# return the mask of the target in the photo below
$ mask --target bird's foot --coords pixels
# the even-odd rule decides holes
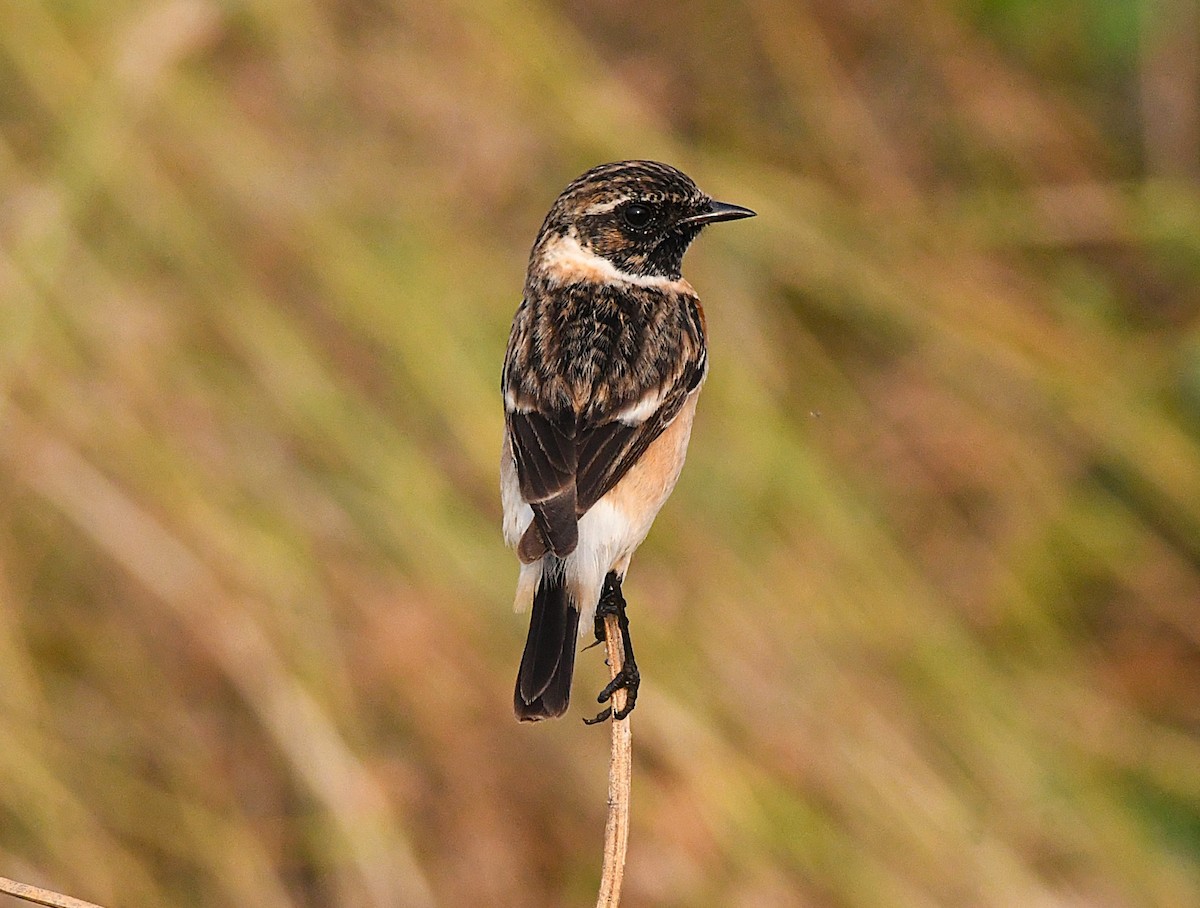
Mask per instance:
[[[591,725],[600,723],[611,716],[616,721],[626,718],[635,707],[640,683],[640,674],[635,663],[627,663],[600,693],[597,698],[597,702],[604,703],[610,701],[617,690],[624,690],[626,694],[626,702],[622,708],[614,711],[613,707],[607,707],[590,720],[584,719],[585,724]]]
[[[584,719],[585,724],[592,725],[602,722],[611,716],[615,720],[624,719],[634,708],[640,683],[640,675],[633,653],[626,610],[626,603],[621,588],[621,578],[614,572],[608,572],[596,610],[595,627],[596,644],[606,640],[605,616],[616,616],[622,634],[624,655],[622,667],[600,693],[596,702],[603,703],[610,701],[617,690],[626,691],[625,706],[615,711],[610,705],[591,719]]]

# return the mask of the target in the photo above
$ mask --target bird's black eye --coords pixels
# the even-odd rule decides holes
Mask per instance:
[[[651,206],[640,203],[633,203],[625,206],[622,210],[622,216],[626,224],[630,227],[637,230],[645,229],[654,221],[656,214]]]

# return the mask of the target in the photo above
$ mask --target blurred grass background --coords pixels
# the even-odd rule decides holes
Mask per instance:
[[[498,531],[499,366],[531,241],[552,198],[575,174],[602,160],[650,156],[678,164],[715,196],[756,208],[758,219],[704,236],[685,265],[708,308],[712,365],[684,478],[636,561],[628,589],[645,682],[635,719],[634,812],[626,903],[632,906],[1192,906],[1200,902],[1200,20],[1196,0],[972,0],[968,2],[415,2],[411,0],[0,0],[0,873],[112,906],[590,905],[599,873],[608,734],[577,722],[604,676],[598,650],[584,655],[568,719],[532,728],[512,721],[511,688],[525,627],[509,610],[516,569]]]

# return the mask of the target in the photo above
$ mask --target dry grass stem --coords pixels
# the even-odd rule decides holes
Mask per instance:
[[[102,908],[94,903],[83,900],[2,877],[0,877],[0,892],[30,902],[54,908]]]
[[[610,722],[612,730],[608,793],[608,813],[605,830],[604,859],[597,908],[616,908],[619,904],[627,849],[632,766],[630,716]],[[607,659],[612,677],[616,677],[623,667],[623,637],[616,615],[606,615],[605,622]],[[615,716],[626,706],[627,692],[622,688],[614,692],[611,705]]]

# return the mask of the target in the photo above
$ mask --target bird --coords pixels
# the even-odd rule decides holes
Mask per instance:
[[[755,216],[749,208],[714,200],[676,167],[649,160],[627,160],[594,166],[566,186],[547,213],[531,250],[522,299],[513,319],[501,379],[505,426],[500,471],[504,538],[520,560],[515,607],[532,613],[514,692],[514,713],[520,721],[535,721],[561,716],[568,708],[578,638],[590,630],[602,641],[604,614],[615,614],[625,635],[624,667],[596,699],[603,704],[620,688],[627,690],[626,705],[614,715],[610,706],[586,723],[623,718],[634,707],[640,678],[630,642],[622,585],[632,557],[680,477],[699,393],[708,371],[706,320],[697,293],[680,272],[685,251],[707,225]]]

